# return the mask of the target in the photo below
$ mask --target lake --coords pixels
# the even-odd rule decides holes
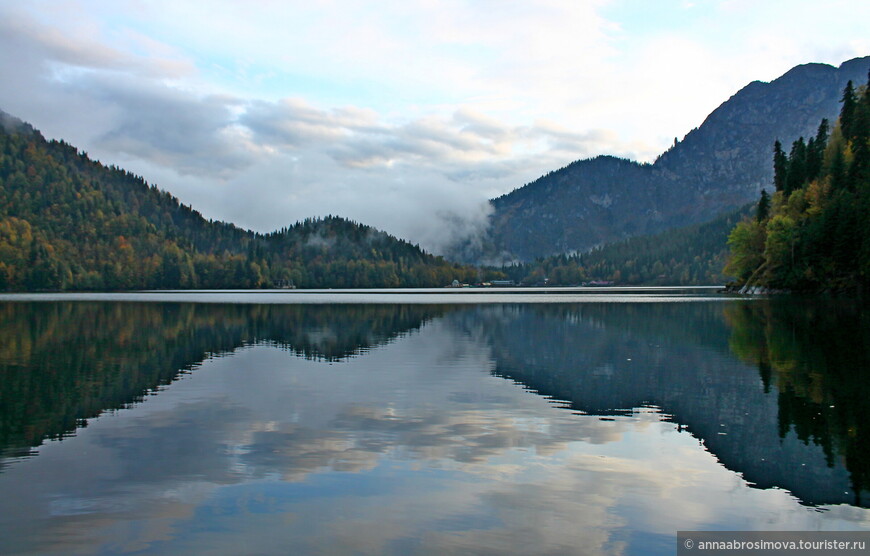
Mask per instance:
[[[3,295],[0,304],[0,554],[675,554],[676,530],[870,530],[870,319],[857,303],[797,299],[741,299],[715,294],[713,289],[608,289],[316,292],[184,292]]]

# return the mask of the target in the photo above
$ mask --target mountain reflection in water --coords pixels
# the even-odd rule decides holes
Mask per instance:
[[[657,407],[698,438],[728,468],[741,473],[753,486],[786,488],[807,504],[849,503],[867,505],[870,398],[870,363],[867,318],[855,307],[831,302],[824,305],[786,301],[758,301],[724,304],[661,304],[564,306],[512,308],[486,308],[473,317],[466,315],[467,327],[479,329],[493,349],[497,374],[516,381],[543,395],[568,402],[572,409],[595,415],[625,414],[645,405]]]
[[[298,552],[426,553],[444,551],[570,553],[672,553],[675,529],[721,527],[868,528],[867,505],[869,328],[860,308],[829,302],[730,301],[726,302],[445,305],[272,305],[185,303],[41,302],[0,303],[0,553],[150,552],[286,552],[290,541]],[[825,514],[802,511],[799,504],[824,507]]]

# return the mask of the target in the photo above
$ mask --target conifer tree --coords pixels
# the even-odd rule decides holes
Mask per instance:
[[[807,165],[807,147],[802,136],[797,141],[793,142],[792,148],[789,155],[788,162],[788,169],[784,191],[787,196],[796,190],[802,187],[806,180],[807,172],[806,173]]]
[[[845,140],[850,141],[853,137],[853,120],[857,101],[852,81],[850,79],[845,88],[841,98],[842,106],[840,114],[840,126]]]
[[[815,138],[811,138],[807,146],[807,153],[806,176],[807,181],[813,181],[818,177],[821,171],[824,157],[824,153],[827,145],[829,124],[827,119],[823,119],[820,124]]]
[[[870,83],[862,89],[864,90],[855,106],[852,118],[852,141],[851,146],[853,155],[853,159],[848,172],[848,180],[852,189],[857,189],[860,184],[870,182],[870,91]]]
[[[769,215],[771,200],[770,202],[770,197],[765,189],[762,189],[760,199],[757,206],[756,217],[757,222],[761,222],[767,219]]]
[[[783,150],[780,141],[776,140],[774,144],[774,157],[773,161],[774,171],[774,183],[775,191],[783,191],[785,188],[786,177],[788,172],[788,160],[787,156]]]

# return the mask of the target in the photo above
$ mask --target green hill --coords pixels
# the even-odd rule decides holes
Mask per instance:
[[[227,223],[209,220],[168,193],[125,170],[101,164],[63,141],[48,141],[30,126],[0,111],[0,290],[95,290],[181,288],[253,288],[292,285],[305,288],[332,287],[430,287],[446,285],[453,280],[475,281],[477,269],[456,265],[422,251],[419,247],[367,226],[336,217],[310,219],[269,234],[258,234]]]

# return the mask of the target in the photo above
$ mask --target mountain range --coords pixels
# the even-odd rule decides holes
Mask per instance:
[[[457,259],[494,262],[523,261],[554,254],[582,252],[598,245],[681,226],[703,222],[756,200],[762,188],[772,189],[773,142],[780,140],[785,149],[800,137],[812,137],[822,118],[836,120],[842,90],[850,79],[857,85],[865,82],[870,64],[870,56],[850,60],[837,67],[815,63],[797,66],[772,82],[752,81],[711,113],[704,122],[665,152],[652,164],[605,156],[576,161],[491,201],[493,211],[484,247],[458,246],[449,254]]]
[[[304,287],[429,287],[478,279],[478,269],[454,264],[384,232],[334,216],[306,220],[267,234],[254,233],[223,222],[207,220],[196,210],[130,172],[92,160],[85,153],[62,141],[48,141],[29,124],[0,111],[0,290],[105,290],[136,289]]]
[[[294,285],[302,287],[380,287],[445,285],[453,280],[470,281],[505,278],[504,272],[462,266],[421,251],[419,247],[369,227],[336,217],[308,220],[269,234],[257,234],[227,223],[213,221],[137,176],[114,166],[104,166],[64,141],[48,141],[31,126],[0,111],[0,290],[261,287]],[[596,246],[713,220],[757,200],[761,188],[772,188],[773,142],[779,139],[786,147],[801,136],[811,137],[822,118],[836,119],[845,82],[865,83],[870,57],[852,59],[837,68],[822,64],[799,65],[771,83],[752,82],[738,92],[650,165],[605,155],[578,161],[494,200],[490,230],[479,248],[469,244],[450,253],[450,259],[479,263],[529,260],[554,254],[583,253]],[[638,251],[632,243],[601,251],[602,266],[595,271],[608,277],[625,274],[640,281],[672,279],[658,267],[675,265],[676,255],[648,260],[635,256],[623,270],[618,260]],[[690,245],[681,283],[704,281],[712,272],[696,259],[715,260],[719,251],[709,245],[695,253]],[[685,230],[696,237],[702,228]]]

